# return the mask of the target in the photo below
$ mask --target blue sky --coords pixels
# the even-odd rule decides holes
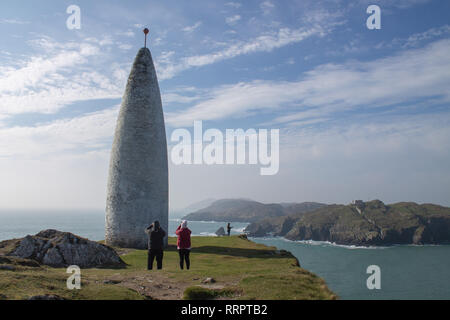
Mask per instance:
[[[52,208],[57,209],[104,208],[109,155],[119,106],[132,61],[143,42],[142,27],[150,27],[149,44],[159,77],[168,136],[176,128],[191,128],[194,120],[203,120],[204,128],[280,128],[280,172],[274,176],[259,176],[259,167],[250,165],[230,166],[170,166],[170,203],[172,208],[179,208],[207,198],[244,197],[266,202],[320,201],[330,203],[347,203],[354,199],[380,199],[388,203],[402,201],[431,202],[450,206],[450,2],[442,0],[318,1],[110,1],[89,1],[13,1],[0,3],[0,186],[0,208]],[[66,29],[67,7],[74,4],[81,8],[81,30]],[[381,9],[381,30],[367,30],[367,6],[377,4]]]

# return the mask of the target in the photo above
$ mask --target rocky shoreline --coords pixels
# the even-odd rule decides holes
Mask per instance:
[[[305,240],[324,241],[344,245],[371,246],[405,244],[445,244],[450,243],[450,208],[443,207],[431,204],[401,203],[386,205],[380,200],[361,202],[357,205],[331,205],[309,212],[281,217],[266,219],[252,223],[245,230],[251,237],[278,236],[283,237],[289,240]]]

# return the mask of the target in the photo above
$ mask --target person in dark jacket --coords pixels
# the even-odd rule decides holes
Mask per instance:
[[[233,228],[229,222],[227,225],[227,235],[230,236],[231,229]]]
[[[182,221],[182,222],[175,232],[178,238],[177,241],[177,246],[179,254],[180,260],[180,268],[183,269],[184,261],[186,262],[186,267],[189,271],[190,267],[190,262],[191,238],[191,230],[187,228],[187,221]]]
[[[153,266],[154,259],[156,258],[157,264],[157,269],[162,269],[163,254],[164,244],[164,238],[166,233],[160,226],[159,221],[155,221],[153,224],[148,227],[145,231],[149,235],[148,244],[148,267],[147,265],[148,270],[152,270]]]

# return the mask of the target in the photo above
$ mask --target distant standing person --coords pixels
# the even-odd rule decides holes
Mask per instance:
[[[230,224],[229,222],[227,225],[227,235],[230,236],[231,229],[233,228]]]
[[[177,246],[179,254],[180,262],[180,268],[183,269],[184,265],[184,260],[186,263],[186,267],[189,271],[190,267],[190,262],[191,238],[191,231],[187,226],[187,221],[184,220],[178,227],[175,233],[176,233],[177,237],[178,237],[177,242]]]
[[[145,231],[149,236],[148,241],[148,264],[147,269],[152,271],[154,259],[156,258],[157,264],[157,270],[162,269],[163,254],[164,244],[164,238],[166,233],[160,226],[159,221],[155,221],[153,224],[148,227]]]

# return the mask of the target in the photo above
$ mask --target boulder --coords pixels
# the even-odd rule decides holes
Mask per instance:
[[[225,236],[226,232],[225,234],[225,231],[223,227],[221,227],[214,233],[218,236]]]
[[[216,280],[214,278],[209,277],[205,278],[202,282],[202,283],[207,284],[212,284],[216,282]]]
[[[26,259],[32,259],[42,264],[54,267],[67,267],[73,265],[83,268],[125,267],[125,264],[115,251],[110,247],[75,235],[71,233],[54,230],[44,230],[33,236],[29,235],[22,239],[18,239],[15,247],[5,255],[9,256],[14,256]]]

